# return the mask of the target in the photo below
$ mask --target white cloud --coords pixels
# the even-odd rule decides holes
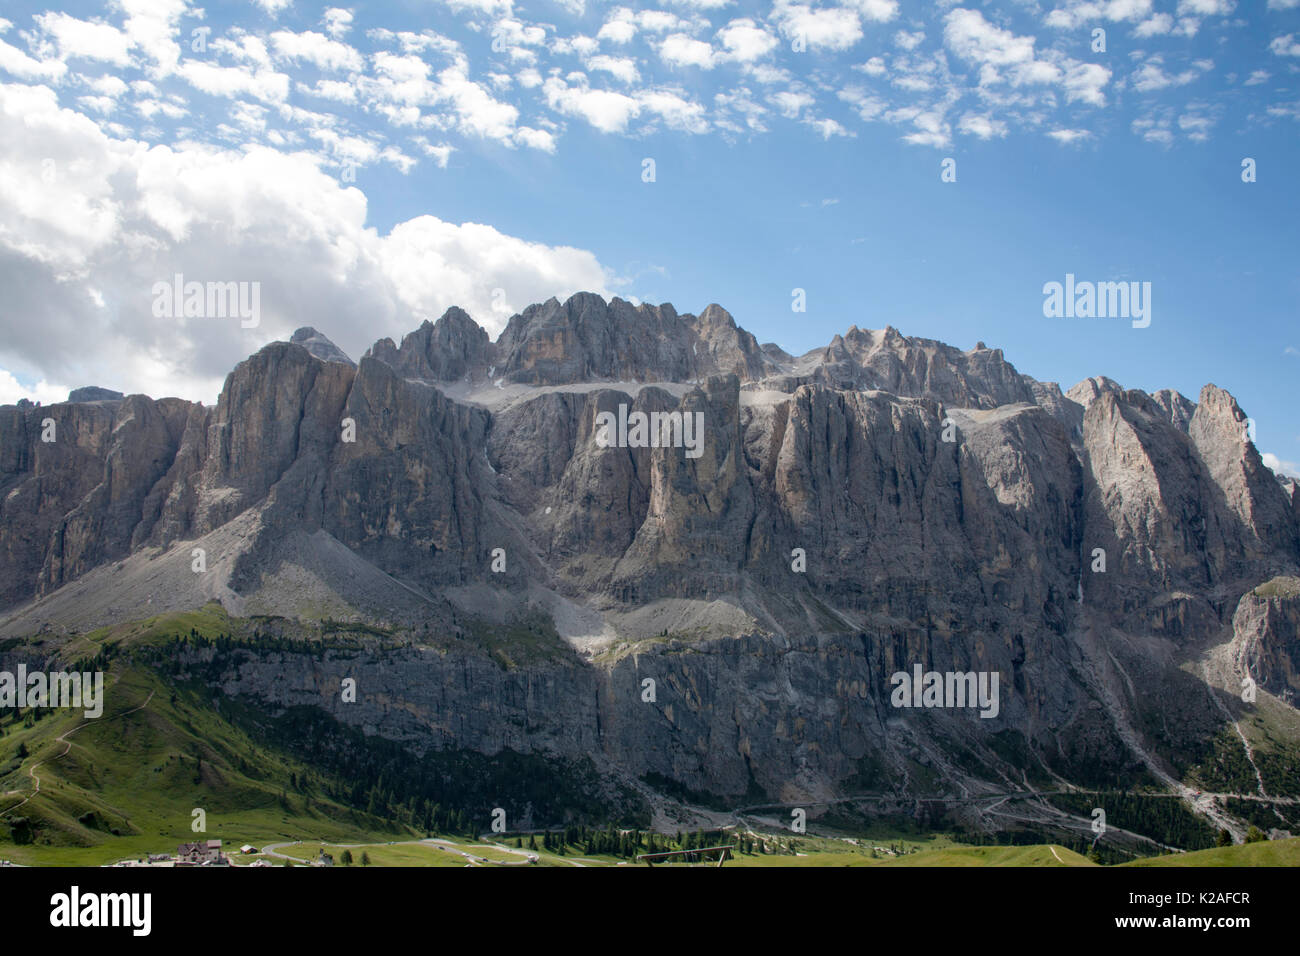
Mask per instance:
[[[86,110],[104,115],[112,112],[117,106],[117,102],[112,98],[104,96],[82,96],[77,98],[77,103]]]
[[[0,285],[8,290],[7,313],[24,319],[6,323],[0,346],[0,367],[26,376],[24,381],[88,384],[213,401],[226,371],[256,348],[305,324],[314,324],[355,357],[381,335],[398,336],[456,303],[496,332],[502,324],[490,301],[494,287],[506,289],[511,302],[526,303],[587,289],[605,294],[613,280],[590,251],[518,239],[481,223],[456,224],[425,215],[398,224],[384,235],[368,224],[365,194],[328,174],[312,156],[254,147],[234,152],[198,145],[172,148],[113,138],[86,117],[60,106],[50,89],[0,83],[0,180],[21,186],[0,192]],[[260,281],[262,315],[257,328],[241,330],[238,320],[154,318],[151,307],[153,285],[179,272],[196,281]],[[0,401],[24,394],[44,400],[63,399],[66,388],[40,384],[26,390],[0,373]],[[42,177],[41,157],[55,157],[58,172],[51,182]],[[385,149],[379,158],[402,168],[401,153]],[[361,323],[329,318],[365,315]]]
[[[1134,30],[1134,35],[1143,38],[1158,35],[1165,35],[1171,32],[1174,22],[1172,16],[1166,13],[1157,13],[1141,23]]]
[[[325,11],[321,21],[332,38],[337,40],[349,32],[353,19],[352,11],[340,8],[330,8]]]
[[[629,57],[616,57],[605,55],[601,55],[592,58],[586,62],[589,70],[609,73],[626,84],[633,84],[640,81],[640,75],[636,65],[636,60]]]
[[[305,84],[299,83],[296,88],[304,94],[342,103],[354,103],[357,99],[357,89],[355,85],[349,82],[323,79],[317,81],[314,85],[309,87]]]
[[[466,12],[481,13],[495,16],[510,15],[513,11],[513,5],[512,0],[445,0],[446,4],[454,11],[460,13]]]
[[[432,96],[433,103],[449,103],[454,110],[457,128],[465,133],[509,144],[518,141],[516,127],[519,111],[515,106],[493,97],[486,88],[468,77],[466,62],[459,61],[439,74],[437,87]]]
[[[903,135],[903,141],[912,145],[930,146],[936,148],[945,148],[951,145],[951,126],[945,119],[943,107],[924,109],[916,106],[886,112],[884,119],[894,123],[910,123],[914,131]]]
[[[537,129],[530,127],[524,126],[518,128],[515,132],[514,139],[517,144],[548,153],[556,152],[557,144],[554,136],[550,131]]]
[[[768,129],[762,118],[767,112],[765,107],[755,101],[749,88],[743,87],[729,92],[718,92],[714,97],[715,104],[722,115],[715,119],[715,124],[729,132],[738,133],[744,132],[763,133]],[[739,114],[741,125],[730,118],[732,113]]]
[[[1112,75],[1110,70],[1098,64],[1074,64],[1066,74],[1063,84],[1067,94],[1067,102],[1081,101],[1090,105],[1101,107],[1105,105],[1105,97],[1102,91]]]
[[[264,102],[284,102],[289,92],[289,76],[269,69],[255,70],[240,66],[223,67],[197,60],[185,60],[176,71],[195,88],[210,95],[229,97],[248,95]]]
[[[1104,20],[1114,22],[1137,20],[1150,14],[1152,7],[1152,0],[1073,0],[1063,6],[1052,10],[1045,19],[1046,25],[1061,29],[1074,29],[1088,23]]]
[[[980,86],[986,93],[1006,81],[1012,88],[1060,85],[1066,93],[1067,102],[1080,101],[1097,107],[1106,104],[1102,90],[1111,77],[1110,70],[1098,64],[1081,62],[1049,50],[1040,58],[1035,51],[1035,37],[1019,36],[988,22],[978,10],[956,9],[945,16],[944,40],[955,55],[979,67]]]
[[[854,135],[837,121],[829,118],[822,118],[804,117],[803,122],[814,130],[824,139],[828,140],[833,136],[849,137]]]
[[[640,113],[641,107],[637,100],[630,96],[606,90],[592,90],[584,82],[570,87],[563,78],[551,77],[543,85],[543,91],[551,108],[568,115],[581,117],[598,130],[607,133],[620,133],[625,131],[629,123]]]
[[[699,134],[707,131],[708,127],[703,106],[684,97],[679,92],[663,90],[652,90],[638,94],[638,102],[648,111],[658,116],[668,128],[688,133]]]
[[[1146,141],[1169,147],[1174,141],[1174,135],[1171,129],[1171,119],[1167,113],[1163,115],[1152,114],[1134,119],[1131,124],[1131,129]]]
[[[432,159],[439,168],[446,168],[451,155],[456,149],[448,144],[433,144],[426,138],[418,135],[414,140],[423,153]]]
[[[659,47],[660,58],[670,66],[693,66],[708,70],[714,67],[714,51],[710,44],[692,38],[684,34],[677,33],[667,36]]]
[[[1176,74],[1167,74],[1163,68],[1163,59],[1158,55],[1150,58],[1132,75],[1131,80],[1134,89],[1140,92],[1150,92],[1185,85],[1197,79],[1199,73],[1193,69],[1186,70]]]
[[[620,45],[624,45],[632,40],[637,32],[637,26],[630,15],[630,11],[626,11],[629,15],[624,18],[615,16],[605,22],[597,33],[597,39]]]
[[[219,36],[209,41],[209,50],[231,58],[242,64],[250,64],[256,67],[269,67],[273,64],[266,44],[261,37],[232,30],[229,35]]]
[[[325,71],[359,71],[365,66],[361,54],[350,46],[313,31],[294,33],[290,31],[278,31],[271,34],[269,40],[280,58],[295,61],[304,60]]]
[[[1178,125],[1180,130],[1187,135],[1190,140],[1197,142],[1204,142],[1208,140],[1210,130],[1216,122],[1215,118],[1193,111],[1181,115],[1178,119]]]
[[[1091,134],[1089,131],[1077,129],[1069,129],[1063,128],[1050,131],[1045,135],[1063,145],[1071,145],[1086,139],[1090,138]]]
[[[763,57],[773,50],[779,43],[777,38],[753,20],[747,19],[737,19],[730,22],[718,32],[717,36],[723,47],[728,58],[737,62],[748,63]]]
[[[913,50],[923,42],[926,34],[922,31],[909,32],[900,30],[894,36],[894,42],[896,46],[909,51]]]
[[[252,0],[255,4],[263,9],[271,18],[276,18],[280,12],[292,5],[292,0]]]
[[[494,41],[499,40],[510,46],[538,46],[545,42],[546,32],[544,28],[533,25],[526,25],[519,20],[507,17],[498,20],[493,27],[492,36]]]
[[[585,57],[593,55],[599,48],[599,42],[594,38],[583,35],[578,35],[571,37],[555,37],[550,46],[551,52],[558,55],[574,54]]]
[[[1181,15],[1189,13],[1201,16],[1208,16],[1212,15],[1225,16],[1231,13],[1235,7],[1234,0],[1179,0],[1177,7],[1177,13]]]
[[[28,80],[55,80],[63,76],[67,71],[67,67],[62,61],[53,58],[38,60],[0,39],[0,69],[18,78]]]
[[[672,30],[686,30],[691,28],[691,22],[678,17],[670,12],[659,10],[641,10],[636,15],[636,22],[641,29],[648,32],[662,33]]]
[[[845,102],[849,103],[864,121],[874,121],[883,115],[889,106],[883,99],[868,93],[860,87],[848,87],[838,93],[838,97]]]
[[[781,91],[768,96],[768,101],[774,105],[787,118],[796,118],[803,109],[810,107],[814,104],[815,100],[810,94],[800,91]]]
[[[372,141],[361,137],[342,135],[331,129],[325,128],[316,128],[308,131],[309,136],[319,141],[326,149],[331,158],[343,164],[365,165],[374,161],[380,154],[380,146]]]
[[[95,92],[101,95],[116,98],[125,94],[128,90],[127,84],[115,75],[108,74],[93,78],[82,78]]]
[[[1020,66],[1033,61],[1035,40],[1029,36],[1019,36],[990,24],[979,11],[959,9],[950,12],[945,19],[945,39],[948,45],[957,55],[974,63],[1002,67]]]
[[[12,405],[23,399],[47,405],[66,401],[71,390],[68,386],[51,384],[43,380],[26,387],[8,370],[0,368],[0,405]]]
[[[1005,123],[992,118],[987,114],[978,114],[967,112],[958,123],[958,130],[976,137],[982,140],[988,140],[995,137],[1005,137],[1008,128]]]
[[[1273,453],[1266,452],[1261,454],[1262,463],[1276,474],[1300,479],[1300,464],[1294,462],[1282,460]]]
[[[156,77],[168,76],[175,68],[180,56],[180,48],[177,38],[179,31],[179,21],[187,10],[187,0],[116,0],[127,16],[123,29],[130,38],[133,48],[141,50],[150,61],[150,71]]]
[[[1300,56],[1300,43],[1296,42],[1293,34],[1275,37],[1270,43],[1270,50],[1275,54],[1281,56]]]
[[[896,0],[843,0],[846,4],[859,12],[865,20],[872,22],[887,22],[891,20],[897,15],[899,6]]]
[[[45,13],[34,17],[42,31],[51,36],[58,47],[60,58],[66,60],[74,57],[108,62],[118,66],[130,65],[130,38],[117,28],[107,24],[76,19],[63,13]]]
[[[786,0],[777,0],[773,13],[783,34],[792,40],[805,42],[808,47],[835,50],[847,49],[857,43],[863,36],[860,19],[855,11],[841,7],[825,9],[816,9],[805,3],[791,3]]]

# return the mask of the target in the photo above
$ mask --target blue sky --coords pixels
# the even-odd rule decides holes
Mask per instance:
[[[855,325],[1002,349],[1021,371],[1067,386],[1093,373],[1149,390],[1173,386],[1193,398],[1207,381],[1229,388],[1257,423],[1257,445],[1281,462],[1300,462],[1295,380],[1300,364],[1297,263],[1300,0],[1147,0],[911,4],[882,0],[752,3],[739,0],[668,0],[654,4],[490,0],[340,5],[126,0],[6,9],[0,32],[0,282],[10,293],[0,352],[0,401],[27,395],[49,401],[82,382],[213,401],[223,373],[243,355],[305,323],[317,326],[353,355],[458,303],[496,334],[513,309],[583,288],[697,311],[716,300],[757,336],[798,354]],[[160,320],[147,315],[152,284],[177,272],[196,278],[261,282],[263,317],[254,329],[224,320]],[[1139,330],[1123,319],[1045,319],[1042,286],[1070,273],[1082,280],[1151,282],[1152,324]],[[807,313],[791,312],[792,289],[806,290]],[[943,160],[956,161],[956,182],[940,181]],[[1256,182],[1242,182],[1243,158],[1256,161]],[[643,160],[654,160],[654,182],[643,182]]]

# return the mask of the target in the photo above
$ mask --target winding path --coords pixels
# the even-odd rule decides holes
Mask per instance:
[[[35,774],[36,769],[45,763],[60,759],[67,755],[70,751],[72,744],[67,738],[89,725],[98,722],[97,718],[87,720],[55,738],[55,742],[61,742],[65,745],[62,752],[48,760],[39,761],[31,765],[28,769],[28,774],[34,784],[34,790],[25,798],[0,814],[0,819],[20,808],[40,793],[40,778]],[[146,707],[152,701],[155,691],[151,690],[143,703],[135,707],[112,716],[106,720],[113,720],[134,713]]]

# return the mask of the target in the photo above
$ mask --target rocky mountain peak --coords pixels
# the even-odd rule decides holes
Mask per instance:
[[[707,326],[719,325],[726,328],[735,329],[736,323],[733,316],[723,307],[715,303],[711,303],[700,313],[698,320],[700,325]]]
[[[71,390],[67,402],[72,403],[83,403],[101,401],[119,401],[124,397],[123,393],[109,389],[96,386],[86,386]]]
[[[1162,389],[1152,394],[1151,398],[1165,413],[1173,424],[1183,432],[1187,432],[1192,418],[1197,408],[1196,404],[1173,389]]]
[[[1123,393],[1123,389],[1118,383],[1104,376],[1094,376],[1077,383],[1065,392],[1066,397],[1086,408],[1097,398],[1104,393]]]
[[[337,362],[352,366],[356,364],[330,340],[314,328],[308,326],[297,329],[290,338],[290,343],[300,345],[307,349],[312,355],[324,361]]]

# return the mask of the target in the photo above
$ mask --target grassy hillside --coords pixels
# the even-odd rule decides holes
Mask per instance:
[[[1122,865],[1139,867],[1166,866],[1185,867],[1257,867],[1300,866],[1300,838],[1285,839],[1230,846],[1180,854],[1166,855],[1133,861]]]
[[[410,831],[336,802],[322,792],[320,776],[306,764],[272,748],[260,746],[225,716],[203,688],[168,682],[157,671],[132,661],[131,653],[184,633],[215,635],[230,626],[222,611],[211,608],[95,632],[69,641],[58,654],[66,662],[95,658],[94,668],[105,671],[104,716],[87,721],[80,710],[12,711],[0,715],[0,857],[23,863],[90,865],[167,850],[194,839],[215,838],[236,846],[311,836],[329,840],[407,837]],[[206,813],[206,832],[193,830],[195,808]]]
[[[171,849],[179,843],[201,838],[218,838],[229,844],[260,843],[310,836],[330,840],[367,840],[411,832],[333,801],[317,790],[311,768],[253,743],[244,733],[225,719],[197,692],[171,686],[142,668],[113,667],[106,678],[106,706],[103,718],[86,722],[79,711],[55,711],[25,727],[23,718],[5,723],[0,745],[0,792],[0,857],[23,863],[89,865]],[[195,808],[206,812],[206,833],[192,829]]]

